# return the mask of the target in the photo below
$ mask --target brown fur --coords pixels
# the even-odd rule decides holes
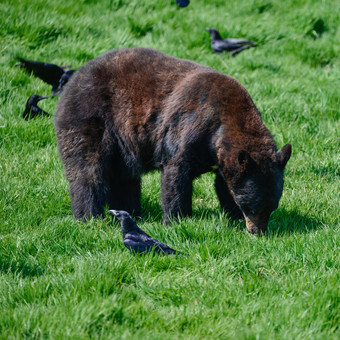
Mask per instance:
[[[58,104],[55,121],[59,150],[70,186],[73,213],[78,219],[102,214],[104,203],[108,202],[110,207],[140,214],[140,177],[142,173],[157,168],[162,170],[161,188],[165,222],[172,216],[191,215],[192,180],[217,165],[219,169],[216,174],[215,186],[222,207],[236,217],[247,216],[250,220],[242,201],[237,198],[242,194],[244,198],[248,189],[249,195],[246,200],[259,200],[253,215],[260,216],[253,224],[247,222],[247,227],[253,232],[265,231],[270,212],[276,208],[282,192],[283,180],[283,169],[290,156],[290,145],[278,152],[272,136],[264,124],[250,96],[242,85],[233,78],[196,63],[171,57],[152,49],[136,48],[112,51],[90,62],[75,73],[65,88]],[[264,219],[262,210],[261,206],[268,210]]]

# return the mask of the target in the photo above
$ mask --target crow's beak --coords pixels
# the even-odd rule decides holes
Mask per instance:
[[[116,216],[118,215],[118,212],[115,210],[110,210],[108,211],[111,215]]]

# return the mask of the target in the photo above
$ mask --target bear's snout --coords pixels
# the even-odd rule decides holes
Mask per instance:
[[[267,229],[268,221],[269,221],[270,213],[258,213],[260,214],[248,215],[248,216],[244,214],[245,219],[246,223],[246,227],[249,232],[260,236],[265,234]]]

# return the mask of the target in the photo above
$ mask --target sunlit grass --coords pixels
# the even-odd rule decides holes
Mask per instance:
[[[339,339],[339,295],[339,170],[340,6],[337,1],[259,1],[244,0],[236,2],[193,0],[187,8],[179,8],[174,0],[146,1],[103,0],[99,1],[18,1],[0,2],[0,325],[0,338],[58,338],[81,339],[89,338],[194,339]],[[233,221],[221,212],[214,190],[214,174],[206,174],[194,182],[193,217],[174,222],[171,228],[163,225],[160,198],[160,173],[154,172],[143,176],[142,208],[143,218],[138,225],[154,237],[185,253],[183,257],[146,256],[132,257],[124,247],[118,223],[112,221],[108,214],[102,219],[93,219],[87,223],[79,223],[72,217],[67,184],[57,149],[52,118],[42,118],[26,121],[20,117],[30,94],[49,95],[52,88],[15,66],[16,56],[77,67],[110,49],[134,46],[152,47],[177,57],[190,59],[236,77],[248,90],[280,147],[289,142],[293,144],[293,155],[287,166],[284,192],[279,208],[272,214],[267,237],[257,238],[246,232],[244,223]],[[212,53],[206,27],[215,27],[226,37],[242,37],[257,41],[258,46],[232,58],[228,54],[216,55]],[[43,109],[53,114],[58,98],[40,102]]]

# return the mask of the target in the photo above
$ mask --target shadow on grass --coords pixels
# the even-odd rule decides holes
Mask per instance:
[[[288,211],[284,209],[278,209],[273,213],[269,222],[268,235],[274,235],[281,236],[294,233],[306,233],[313,232],[321,228],[323,224],[321,220],[315,218],[304,214],[302,214],[297,211]]]
[[[151,201],[148,197],[144,196],[143,198],[142,196],[142,218],[146,220],[152,219],[154,221],[159,223],[163,223],[163,211],[161,205],[159,201]]]
[[[280,208],[273,212],[270,218],[267,231],[267,236],[283,236],[288,234],[299,233],[308,233],[313,232],[321,228],[323,224],[321,220],[315,218],[304,214],[302,214],[297,211],[290,211]],[[246,228],[245,221],[236,220],[226,215],[226,218],[229,218],[229,227],[238,229]],[[208,209],[205,213],[206,216],[213,216],[218,217],[221,211],[217,209],[217,210]]]
[[[272,235],[281,236],[293,233],[304,233],[313,232],[322,227],[323,224],[321,220],[315,218],[298,212],[299,211],[289,211],[285,209],[279,208],[272,215],[269,222],[267,235]],[[162,208],[160,204],[152,202],[146,197],[143,198],[143,219],[150,219],[163,224]],[[192,218],[209,218],[213,217],[217,220],[220,216],[222,209],[217,209],[205,208],[199,207],[201,208],[193,208]],[[230,218],[228,225],[232,228],[245,228],[245,222],[234,220]],[[226,220],[228,220],[228,216],[226,214]]]
[[[143,197],[142,204],[142,218],[146,220],[149,219],[159,223],[163,223],[163,210],[160,202],[153,202],[148,199],[148,197]],[[197,208],[193,207],[192,214],[191,218],[196,219],[202,219],[206,218],[213,217],[219,218],[223,209],[215,209],[200,207]]]

